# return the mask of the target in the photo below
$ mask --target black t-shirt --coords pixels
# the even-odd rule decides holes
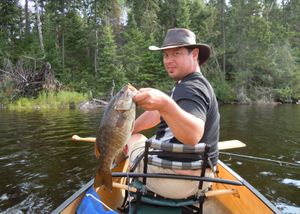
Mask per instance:
[[[219,125],[220,117],[218,108],[218,104],[213,90],[210,84],[203,75],[199,72],[193,72],[187,76],[174,86],[171,96],[180,107],[184,110],[199,118],[201,118],[205,123],[204,133],[202,139],[199,141],[210,145],[209,156],[215,166],[217,164],[218,156],[218,151],[217,144],[219,140]],[[177,140],[162,117],[156,133],[156,139],[162,141],[168,141],[172,143],[182,143]]]

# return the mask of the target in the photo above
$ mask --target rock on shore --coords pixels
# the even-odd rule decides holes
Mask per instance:
[[[78,108],[81,110],[90,110],[103,107],[104,106],[109,102],[107,102],[102,100],[94,99],[93,100],[84,102],[79,104]]]

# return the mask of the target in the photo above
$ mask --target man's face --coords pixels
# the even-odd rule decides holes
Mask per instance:
[[[180,80],[190,73],[195,71],[199,49],[194,49],[190,54],[187,49],[183,47],[180,48],[175,48],[163,50],[163,61],[165,68],[167,72],[171,78],[177,81]]]

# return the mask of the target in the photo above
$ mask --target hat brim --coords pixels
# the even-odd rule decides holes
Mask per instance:
[[[199,65],[200,65],[204,64],[206,60],[210,57],[210,52],[211,48],[207,45],[205,44],[201,44],[197,43],[199,44],[192,44],[176,45],[172,45],[163,47],[149,46],[149,50],[154,51],[159,51],[168,49],[184,47],[190,47],[199,48],[199,51],[200,53],[198,57]]]

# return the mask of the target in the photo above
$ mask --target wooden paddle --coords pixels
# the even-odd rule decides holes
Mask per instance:
[[[80,137],[77,135],[73,135],[72,138],[73,141],[88,142],[95,143],[96,142],[96,138],[92,137],[88,137],[84,138]]]
[[[245,147],[247,145],[238,140],[229,140],[227,141],[222,141],[218,143],[218,146],[219,150],[223,150],[237,148]],[[91,137],[82,138],[77,135],[73,135],[72,138],[73,141],[88,142],[95,143],[97,138]]]
[[[218,144],[218,146],[219,150],[223,150],[237,148],[245,147],[247,145],[242,142],[238,140],[229,140],[227,141],[220,141]]]

